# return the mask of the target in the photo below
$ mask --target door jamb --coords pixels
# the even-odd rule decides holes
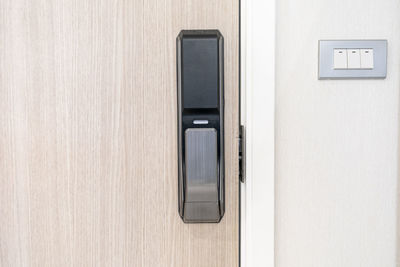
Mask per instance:
[[[275,197],[274,192],[275,146],[274,141],[275,135],[275,28],[276,0],[255,0],[240,0],[240,88],[240,120],[245,129],[245,182],[240,184],[240,221],[240,266],[244,267],[263,266],[274,267],[274,251],[275,247],[274,234],[275,223],[274,216]]]

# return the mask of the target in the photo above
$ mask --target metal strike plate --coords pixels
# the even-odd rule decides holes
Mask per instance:
[[[189,223],[219,222],[223,216],[225,208],[224,203],[224,130],[223,67],[223,38],[218,30],[184,30],[177,36],[177,76],[178,98],[178,190],[179,214],[184,222]]]

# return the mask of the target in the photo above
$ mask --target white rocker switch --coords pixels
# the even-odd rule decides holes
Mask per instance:
[[[348,67],[348,69],[360,69],[361,67],[360,50],[361,49],[347,49]]]
[[[347,50],[345,49],[334,49],[334,69],[347,69]]]
[[[360,55],[361,61],[360,59],[361,65],[361,69],[373,69],[374,67],[374,60],[373,49],[360,49]]]

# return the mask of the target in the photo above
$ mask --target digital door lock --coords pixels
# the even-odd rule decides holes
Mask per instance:
[[[224,199],[224,68],[223,35],[217,30],[182,30],[177,38],[177,76],[178,98],[178,189],[179,213],[184,222],[189,223],[220,222],[225,210]]]

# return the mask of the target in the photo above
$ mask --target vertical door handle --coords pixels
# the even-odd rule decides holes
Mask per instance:
[[[224,198],[224,100],[223,59],[224,55],[223,48],[223,38],[219,30],[182,30],[177,38],[177,76],[178,98],[178,187],[179,213],[184,222],[190,223],[211,222],[219,222],[223,216],[225,211]]]

